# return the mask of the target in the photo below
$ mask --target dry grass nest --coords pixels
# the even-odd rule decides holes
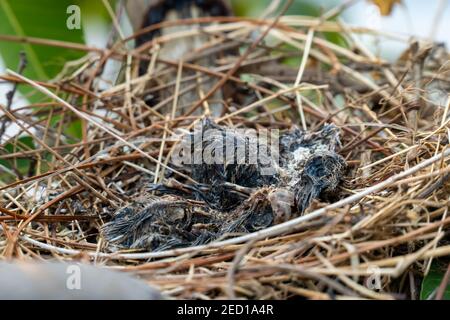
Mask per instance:
[[[233,298],[282,299],[298,296],[317,299],[346,298],[397,299],[416,297],[422,279],[434,261],[446,262],[450,253],[449,232],[449,104],[450,72],[447,49],[438,44],[413,41],[394,34],[385,34],[311,17],[281,16],[273,20],[226,18],[193,19],[176,22],[187,27],[168,35],[159,35],[134,50],[124,45],[134,38],[117,41],[108,49],[103,50],[69,43],[32,39],[37,44],[62,46],[87,52],[84,59],[69,63],[58,78],[49,82],[38,82],[11,71],[0,79],[38,91],[43,100],[14,111],[2,105],[4,127],[16,122],[20,131],[1,144],[0,159],[9,165],[1,180],[0,248],[3,258],[82,260],[136,274],[174,298]],[[331,198],[313,197],[305,210],[251,230],[233,229],[214,238],[177,246],[160,246],[155,250],[138,246],[116,247],[101,232],[104,225],[112,221],[117,212],[131,206],[143,208],[150,201],[164,201],[173,206],[182,198],[185,205],[205,207],[209,199],[182,194],[197,191],[191,171],[172,165],[171,157],[178,143],[176,132],[188,132],[207,118],[224,128],[278,129],[282,133],[297,127],[316,133],[328,123],[339,129],[340,142],[335,151],[345,160],[346,169]],[[408,48],[399,60],[392,63],[374,56],[359,39],[363,34],[374,39],[392,39],[406,44]],[[158,53],[168,42],[207,36],[206,44],[182,60],[171,60]],[[248,214],[257,209],[247,201],[268,193],[269,185],[259,189],[244,186],[239,190]],[[113,83],[108,82],[104,67],[112,61],[122,64],[119,76]],[[66,128],[75,122],[81,124],[82,138],[71,137]],[[24,158],[30,160],[27,173],[16,167]],[[226,211],[216,207],[216,219],[228,220]],[[181,192],[162,195],[157,192],[174,186]],[[24,144],[20,136],[32,136],[34,148]],[[368,285],[374,275],[380,280],[378,289]],[[328,40],[331,32],[338,35],[340,46]],[[13,144],[13,151],[4,147]]]

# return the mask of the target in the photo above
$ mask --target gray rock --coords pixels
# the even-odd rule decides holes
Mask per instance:
[[[127,274],[99,268],[84,264],[51,262],[47,263],[39,262],[25,262],[17,261],[12,263],[6,262],[0,262],[0,299],[25,299],[58,300],[103,299],[112,300],[126,300],[130,299],[147,300],[159,300],[164,298],[158,290],[139,280]]]

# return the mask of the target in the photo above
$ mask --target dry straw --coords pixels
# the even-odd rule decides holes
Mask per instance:
[[[441,47],[427,43],[412,44],[402,58],[392,63],[373,56],[359,39],[360,34],[407,43],[403,37],[345,25],[342,21],[327,20],[345,9],[345,4],[325,14],[323,19],[299,16],[279,16],[275,19],[215,18],[188,19],[174,23],[187,26],[172,34],[160,36],[142,47],[130,50],[125,45],[132,37],[117,40],[114,46],[105,50],[66,42],[0,35],[0,40],[61,47],[85,51],[88,57],[52,82],[40,82],[10,71],[0,79],[41,92],[42,101],[15,110],[3,105],[1,121],[7,125],[18,124],[19,132],[11,137],[3,136],[0,159],[9,162],[8,170],[1,173],[0,247],[3,258],[40,259],[87,259],[105,267],[136,273],[171,296],[179,298],[212,298],[235,297],[266,299],[282,299],[297,296],[316,299],[370,298],[374,299],[417,298],[421,280],[434,261],[450,255],[449,230],[449,101],[450,81],[447,52]],[[231,127],[275,128],[285,130],[295,124],[313,131],[329,121],[341,128],[342,147],[338,151],[350,165],[337,198],[328,203],[315,201],[305,214],[251,234],[235,235],[205,245],[154,252],[123,250],[115,253],[97,232],[116,209],[132,201],[137,195],[145,196],[145,184],[163,180],[171,172],[171,179],[187,184],[194,182],[190,175],[171,166],[170,156],[177,141],[171,138],[176,130],[187,132],[203,117],[214,112],[217,95],[231,89],[234,94],[219,98],[223,111],[215,120]],[[185,61],[173,61],[160,55],[161,47],[173,40],[188,39],[206,34],[212,39]],[[125,72],[107,90],[100,86],[103,67],[110,60],[122,62]],[[87,133],[79,142],[68,139],[65,128],[75,120],[80,120]],[[221,56],[211,67],[198,62],[212,53]],[[18,139],[22,135],[31,135],[36,147],[32,150]],[[339,32],[340,46],[329,41],[324,32]],[[20,171],[17,160],[31,159],[29,172]],[[366,281],[378,276],[381,288],[373,288]],[[194,94],[199,98],[184,107],[185,96]],[[137,70],[144,60],[148,72],[140,77]],[[248,48],[244,55],[233,54],[238,47]],[[12,153],[5,150],[6,143],[15,147]],[[56,127],[50,120],[56,116],[60,119]],[[213,81],[205,91],[200,85]],[[165,27],[163,23],[152,28]]]

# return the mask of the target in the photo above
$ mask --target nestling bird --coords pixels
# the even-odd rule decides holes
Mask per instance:
[[[281,179],[288,188],[295,195],[295,202],[298,212],[303,212],[310,205],[311,201],[320,195],[325,192],[330,193],[334,192],[340,180],[344,173],[346,166],[345,160],[335,152],[340,143],[339,136],[339,130],[335,125],[327,124],[319,131],[315,132],[307,132],[296,128],[281,136],[280,141],[280,151],[282,162],[280,173]]]
[[[335,193],[346,166],[344,159],[335,152],[339,144],[339,131],[336,126],[327,124],[318,132],[308,132],[294,129],[279,136],[279,153],[261,153],[260,149],[271,149],[264,142],[255,140],[241,131],[215,124],[212,119],[204,119],[201,126],[193,131],[189,136],[191,145],[189,157],[192,161],[199,154],[206,155],[202,163],[189,163],[180,168],[196,180],[196,184],[168,183],[151,185],[149,191],[156,192],[156,195],[148,194],[126,207],[117,211],[112,220],[103,226],[102,233],[106,240],[121,247],[159,250],[207,243],[228,233],[251,232],[289,219],[304,212],[313,200],[327,193]],[[227,160],[224,158],[211,159],[207,157],[219,154],[225,155],[227,146],[237,151],[239,144],[245,147],[244,163],[235,155]],[[257,162],[249,162],[249,146],[257,143]],[[275,171],[270,175],[264,174],[263,164],[271,163]]]

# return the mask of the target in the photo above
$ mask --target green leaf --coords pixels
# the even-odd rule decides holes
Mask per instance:
[[[271,0],[248,1],[236,0],[230,0],[235,14],[239,16],[257,16],[263,12],[270,4]],[[295,0],[291,5],[288,10],[286,14],[291,15],[318,16],[320,13],[320,5],[312,3],[312,1],[304,0]],[[278,9],[283,7],[284,3],[282,2]]]
[[[437,264],[433,264],[427,276],[423,280],[420,295],[420,300],[427,300],[430,296],[432,294],[437,290],[441,283],[444,276],[445,270],[441,269]],[[450,300],[450,283],[446,289],[444,293],[443,299]]]
[[[26,151],[35,149],[33,138],[29,136],[23,136],[18,139],[17,143],[9,143],[4,146],[4,151],[9,154],[9,153],[13,153],[21,151]],[[6,168],[10,169],[14,166],[21,174],[25,174],[28,172],[31,162],[29,158],[23,157],[24,158],[19,158],[12,160],[8,160],[0,159],[0,165]],[[3,179],[8,180],[3,177],[0,175]]]
[[[270,0],[249,1],[235,0],[231,0],[232,7],[236,15],[241,16],[254,16],[258,17],[270,4]],[[297,15],[319,17],[323,11],[320,4],[309,0],[294,0],[286,13],[288,15]],[[337,32],[324,32],[323,35],[329,41],[340,46],[347,47],[345,39]],[[329,1],[328,7],[331,8],[339,3],[335,0],[333,1]],[[282,6],[280,4],[279,10]],[[335,18],[331,19],[335,21]]]
[[[34,37],[78,43],[84,43],[83,29],[77,29],[69,30],[66,26],[66,21],[69,16],[66,12],[68,6],[74,3],[70,0],[60,0],[56,1],[52,0],[0,0],[0,34],[5,35],[11,35],[25,37]],[[28,63],[23,75],[36,80],[47,80],[53,78],[61,69],[65,62],[82,57],[86,53],[75,50],[44,45],[38,45],[0,40],[0,54],[7,68],[16,70],[19,63],[19,52],[24,50]],[[19,90],[23,93],[27,93],[30,89],[25,86],[19,86]],[[30,98],[33,102],[37,99]]]
[[[69,123],[67,127],[64,131],[66,135],[68,135],[71,139],[75,139],[69,143],[76,143],[76,142],[81,140],[82,138],[82,128],[81,121],[80,119],[76,119]]]

